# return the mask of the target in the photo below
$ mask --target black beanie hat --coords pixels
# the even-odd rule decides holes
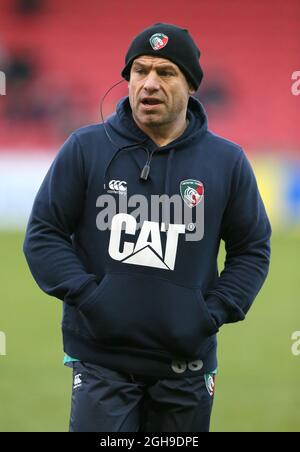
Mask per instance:
[[[158,23],[144,30],[134,38],[129,48],[125,58],[125,66],[121,73],[122,77],[129,82],[130,76],[130,72],[133,60],[142,55],[151,55],[168,59],[175,63],[182,71],[188,80],[197,91],[203,77],[203,73],[199,63],[200,53],[198,48],[187,30],[171,24],[162,23]]]

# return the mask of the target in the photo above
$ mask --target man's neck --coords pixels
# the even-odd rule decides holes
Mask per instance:
[[[185,121],[177,127],[172,127],[171,131],[169,124],[164,127],[160,126],[155,128],[156,127],[146,127],[136,121],[139,128],[147,135],[160,147],[165,146],[171,142],[175,140],[183,134],[187,127],[189,123],[188,119],[185,119]]]

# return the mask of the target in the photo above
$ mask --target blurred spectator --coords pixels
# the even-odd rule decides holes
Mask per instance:
[[[33,100],[31,93],[32,87],[37,71],[37,64],[34,58],[28,50],[23,49],[19,49],[13,51],[9,54],[4,67],[4,71],[6,75],[9,94],[6,98],[5,114],[8,119],[19,119],[23,120],[31,116],[31,109]]]
[[[222,68],[215,68],[209,70],[207,74],[208,75],[204,74],[204,78],[199,90],[196,92],[195,97],[199,99],[203,104],[210,116],[224,115],[224,111],[231,107],[236,100],[236,91],[232,92],[231,88],[232,82],[226,74]]]
[[[3,105],[3,113],[5,117],[9,122],[24,125],[24,124],[37,129],[41,124],[47,128],[49,136],[53,136],[58,142],[65,138],[71,131],[87,123],[90,123],[92,118],[91,105],[87,91],[87,87],[83,86],[73,86],[65,83],[58,78],[56,80],[52,77],[43,75],[40,71],[39,62],[30,51],[23,49],[17,49],[10,53],[4,50],[0,53],[6,56],[2,58],[3,62],[1,69],[5,72],[7,79],[7,85],[9,93],[5,98]]]
[[[1,42],[1,39],[0,41],[0,70],[5,71],[5,68],[7,65],[9,57],[9,53],[7,49]]]
[[[33,57],[28,50],[22,49],[23,50],[18,50],[12,53],[9,57],[5,71],[7,76],[7,78],[11,85],[29,83],[33,80],[36,70],[36,63]]]
[[[42,11],[44,7],[44,1],[42,0],[15,0],[15,4],[14,8],[16,12],[17,13],[23,16],[29,16],[42,12]]]

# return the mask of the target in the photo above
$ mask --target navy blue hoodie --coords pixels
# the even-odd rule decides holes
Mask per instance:
[[[132,117],[128,97],[120,100],[115,113],[108,118],[105,131],[103,124],[87,126],[74,132],[63,145],[51,166],[36,196],[26,232],[24,251],[31,271],[37,283],[43,291],[63,301],[63,315],[62,328],[65,353],[75,358],[126,372],[164,377],[177,377],[206,373],[217,368],[216,347],[216,334],[223,324],[243,320],[267,276],[270,256],[270,226],[252,169],[241,147],[209,131],[205,112],[200,102],[191,96],[188,106],[188,127],[180,137],[163,147],[159,147],[137,127]],[[165,195],[181,199],[183,211],[189,211],[193,219],[178,221],[170,204],[164,204],[155,219],[149,207],[149,217],[139,222],[133,195],[143,195],[150,206],[152,197]],[[225,241],[226,251],[225,267],[219,276],[217,258],[221,238]],[[107,216],[107,228],[101,227],[108,204],[105,199],[115,200],[115,211]],[[145,180],[139,177],[146,163],[150,166],[149,177]],[[197,241],[190,238],[198,232]],[[125,211],[121,200],[128,203]]]

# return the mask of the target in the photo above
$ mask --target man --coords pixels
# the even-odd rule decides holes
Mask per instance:
[[[159,23],[146,29],[136,36],[128,50],[122,75],[128,82],[129,96],[119,102],[116,111],[104,124],[88,126],[74,132],[63,145],[47,174],[35,200],[25,237],[24,251],[34,278],[45,292],[62,300],[64,309],[62,326],[66,363],[73,367],[74,374],[70,431],[116,431],[196,432],[209,431],[217,365],[216,352],[216,334],[223,324],[243,320],[267,276],[270,253],[270,226],[251,167],[241,147],[207,130],[207,118],[201,103],[192,97],[202,81],[202,70],[199,63],[200,52],[187,30],[168,24]],[[224,271],[218,276],[217,257],[221,238],[225,241],[227,254]]]

